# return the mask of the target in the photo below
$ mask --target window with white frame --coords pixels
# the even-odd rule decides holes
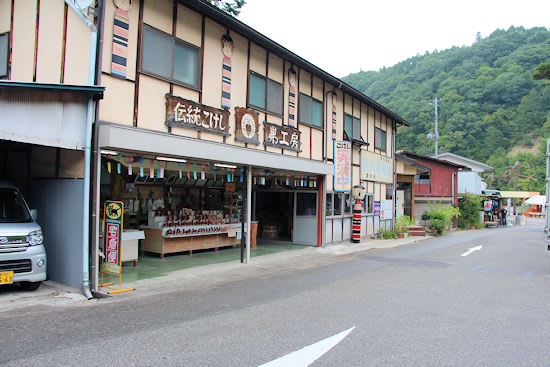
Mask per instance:
[[[0,34],[0,78],[7,77],[8,75],[9,48],[9,33],[3,33],[5,34]]]
[[[384,151],[386,151],[387,136],[385,131],[381,129],[376,127],[375,130],[375,148]]]
[[[199,60],[200,48],[146,25],[144,27],[141,66],[141,71],[146,74],[164,79],[174,83],[199,88]]]
[[[267,112],[283,116],[283,86],[282,84],[254,72],[250,72],[249,89],[249,105]]]
[[[319,128],[323,128],[323,106],[322,102],[300,92],[299,97],[299,122],[304,124],[311,125]]]

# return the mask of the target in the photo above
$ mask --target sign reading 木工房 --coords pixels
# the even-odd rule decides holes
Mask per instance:
[[[361,178],[362,180],[393,184],[393,162],[392,158],[363,150],[361,152]]]
[[[206,132],[224,135],[231,135],[229,132],[229,111],[218,109],[193,102],[182,98],[166,95],[166,125],[172,127],[188,128]]]
[[[123,215],[123,203],[120,201],[105,201],[104,208],[104,244],[103,249],[105,257],[103,264],[103,270],[107,272],[119,274],[121,271],[121,260],[120,256],[121,252],[122,221]]]
[[[264,144],[268,146],[272,146],[292,151],[301,152],[301,133],[298,129],[287,126],[282,126],[264,121]]]
[[[334,174],[333,191],[338,192],[349,192],[351,189],[352,179],[351,175],[352,171],[352,151],[351,142],[347,141],[334,141]]]

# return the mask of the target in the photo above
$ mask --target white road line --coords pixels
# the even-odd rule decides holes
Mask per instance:
[[[467,251],[460,255],[463,256],[467,256],[476,251],[480,251],[482,249],[483,245],[478,245],[480,246],[473,247],[471,248]]]
[[[355,326],[351,328],[325,339],[279,358],[257,367],[307,367],[339,343],[350,333],[355,329]]]

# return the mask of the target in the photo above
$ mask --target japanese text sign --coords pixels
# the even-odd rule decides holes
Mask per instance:
[[[352,178],[351,176],[352,172],[352,149],[351,142],[347,141],[334,141],[334,175],[333,190],[336,192],[348,192],[351,190]]]
[[[392,158],[363,150],[361,152],[361,179],[371,181],[386,183],[393,183],[393,162]]]
[[[388,220],[393,218],[393,201],[391,200],[382,200],[380,203],[380,220]]]
[[[374,201],[373,210],[373,215],[375,216],[379,216],[381,211],[381,205],[380,201]]]
[[[298,129],[286,126],[282,126],[264,121],[264,144],[266,145],[299,152],[301,151],[301,133]]]
[[[236,141],[258,145],[260,144],[259,139],[259,130],[258,113],[252,110],[239,107],[235,107],[235,117],[236,121],[235,132],[235,141]]]
[[[177,127],[188,128],[206,132],[224,135],[231,135],[229,132],[229,112],[226,110],[222,110],[199,104],[195,102],[176,97],[170,95],[166,95],[166,125],[172,127]]]
[[[123,213],[123,203],[119,201],[105,201],[104,208],[104,244],[103,249],[105,257],[104,259],[103,266],[104,271],[117,274],[121,272],[121,260],[120,256],[121,250],[122,223]]]

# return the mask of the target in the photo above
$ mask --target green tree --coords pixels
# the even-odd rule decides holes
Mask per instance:
[[[242,7],[246,4],[246,0],[209,0],[209,2],[213,5],[214,5],[228,13],[234,16],[238,16],[240,13]]]

